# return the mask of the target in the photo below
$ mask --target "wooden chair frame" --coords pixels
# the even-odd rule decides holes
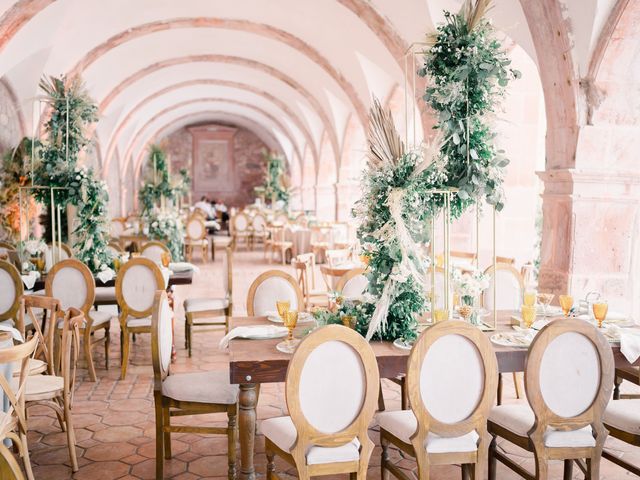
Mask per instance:
[[[169,253],[170,256],[172,254],[166,244],[160,241],[154,241],[156,240],[152,241],[148,241],[141,247],[140,252],[139,252],[142,257],[146,258],[148,257],[144,257],[144,251],[149,248],[152,247],[160,247],[164,252]]]
[[[250,223],[251,231],[251,236],[250,240],[251,244],[251,250],[260,240],[264,244],[266,239],[269,234],[267,228],[267,220],[263,214],[257,213],[251,220],[251,225]],[[263,222],[263,227],[261,231],[257,231],[255,227],[256,221],[257,218],[262,218]]]
[[[297,431],[297,438],[290,452],[283,451],[265,436],[265,450],[267,458],[267,480],[279,479],[275,472],[274,459],[276,454],[296,468],[300,479],[306,480],[313,476],[346,473],[352,474],[352,478],[366,480],[368,464],[374,445],[368,435],[368,428],[377,407],[379,384],[379,373],[376,357],[369,343],[359,334],[352,329],[338,325],[328,325],[318,329],[304,339],[297,348],[288,366],[285,387],[287,407],[292,421]],[[303,413],[299,397],[300,380],[303,368],[308,357],[319,346],[327,342],[336,340],[349,345],[359,356],[362,363],[365,377],[365,394],[360,412],[348,426],[339,432],[329,434],[321,432],[308,422]],[[306,464],[306,453],[311,446],[336,447],[352,442],[355,437],[360,443],[360,458],[356,461],[311,465]]]
[[[231,235],[239,245],[238,239],[244,239],[246,248],[249,249],[251,241],[251,228],[250,228],[252,224],[251,219],[248,215],[243,212],[238,212],[230,219],[231,231]],[[238,217],[242,217],[241,216],[245,218],[246,222],[246,228],[239,230],[236,225]]]
[[[6,438],[10,438],[22,458],[26,475],[29,480],[34,480],[29,454],[27,439],[27,423],[24,394],[27,376],[29,375],[29,362],[35,352],[39,339],[35,337],[27,342],[7,349],[0,349],[0,364],[20,362],[20,368],[17,385],[11,385],[4,376],[0,374],[0,393],[4,393],[9,402],[9,407],[4,421],[0,426],[0,454],[4,459],[9,472],[0,467],[0,477],[5,478],[4,473],[11,473],[16,480],[23,480],[24,476],[15,458],[2,441]],[[12,337],[8,332],[1,332],[0,337],[5,341]]]
[[[11,262],[0,260],[0,270],[6,271],[13,280],[15,291],[15,297],[12,305],[6,312],[0,312],[0,321],[11,319],[15,322],[17,321],[17,316],[20,306],[20,298],[24,292],[24,288],[21,276],[16,267]]]
[[[205,217],[194,213],[187,220],[185,227],[185,255],[189,263],[192,259],[193,247],[200,245],[202,260],[205,264],[208,260],[208,249],[207,230],[205,224]],[[197,222],[201,223],[202,233],[199,238],[192,238],[188,233],[188,225],[192,222]]]
[[[525,387],[527,399],[535,415],[535,423],[526,436],[520,436],[489,420],[488,428],[493,437],[489,450],[489,479],[496,479],[496,460],[500,462],[524,478],[547,480],[548,476],[548,460],[565,460],[564,479],[572,479],[573,460],[587,459],[587,471],[584,478],[595,480],[599,478],[599,469],[603,448],[608,432],[603,423],[602,416],[611,396],[614,376],[614,360],[611,347],[606,339],[590,324],[581,320],[569,318],[550,323],[538,333],[530,346],[525,368]],[[546,405],[540,387],[540,365],[547,347],[556,337],[568,332],[579,333],[591,341],[598,354],[600,375],[600,383],[598,391],[590,406],[582,413],[571,418],[561,417],[556,414]],[[543,437],[548,427],[560,430],[576,430],[590,425],[594,433],[596,443],[595,447],[546,447]],[[518,464],[497,450],[496,441],[498,436],[534,454],[536,466],[535,477]]]
[[[117,223],[121,224],[121,229],[122,233],[126,232],[127,228],[127,226],[126,219],[122,217],[111,218],[110,224]],[[117,238],[120,236],[116,237],[115,237],[111,235],[111,225],[109,230],[110,236],[109,234],[110,238]]]
[[[272,255],[269,260],[271,264],[276,252],[280,253],[281,262],[282,266],[286,264],[286,252],[289,251],[293,254],[293,241],[286,241],[286,225],[276,226],[272,227],[272,239],[271,243]]]
[[[315,256],[313,253],[299,254],[292,262],[292,266],[296,269],[298,277],[298,282],[305,300],[305,308],[308,310],[313,307],[318,306],[328,306],[328,292],[312,290],[315,286]],[[311,281],[308,279],[311,275]]]
[[[0,248],[3,248],[9,250],[16,250],[16,246],[13,244],[8,242],[2,241],[0,241]]]
[[[341,292],[344,288],[347,283],[354,278],[360,275],[364,275],[366,272],[366,268],[355,268],[350,270],[341,276],[338,280],[336,284],[336,291]]]
[[[69,258],[73,258],[74,257],[73,252],[70,246],[65,243],[56,243],[56,247],[57,246],[67,254]],[[48,248],[53,248],[53,246],[50,242],[48,245],[47,243]]]
[[[228,290],[225,297],[228,301],[228,306],[222,309],[217,309],[193,312],[187,312],[186,299],[184,303],[185,317],[185,347],[188,351],[188,356],[191,357],[192,353],[192,342],[193,328],[196,326],[224,326],[226,335],[229,330],[229,320],[232,316],[233,308],[233,297],[232,293],[233,277],[232,273],[233,251],[232,246],[226,247],[227,263],[227,280]],[[224,315],[224,320],[204,322],[193,322],[201,318],[220,317]]]
[[[109,370],[110,346],[110,321],[105,323],[94,325],[94,321],[91,315],[91,308],[95,302],[95,280],[91,272],[87,266],[78,260],[74,259],[67,259],[59,262],[51,269],[46,278],[45,285],[45,294],[50,297],[54,297],[53,292],[53,283],[56,275],[62,268],[73,268],[79,271],[85,279],[87,289],[87,293],[85,301],[83,305],[76,308],[84,313],[85,323],[79,328],[83,338],[83,347],[86,360],[91,381],[96,382],[97,378],[92,352],[93,345],[100,343],[104,343],[105,360],[105,369]],[[104,337],[97,337],[94,333],[104,329]]]
[[[417,422],[417,430],[411,437],[411,443],[406,443],[381,427],[380,432],[382,451],[382,478],[388,478],[387,471],[392,473],[395,477],[405,480],[409,480],[408,476],[393,463],[389,461],[387,449],[391,443],[402,451],[416,458],[419,479],[428,479],[430,465],[442,465],[461,464],[464,472],[478,480],[483,478],[488,449],[491,439],[486,424],[488,414],[495,400],[497,385],[497,360],[493,347],[484,333],[477,328],[463,322],[455,321],[445,321],[437,324],[422,333],[412,350],[408,362],[406,379],[409,401]],[[432,416],[425,407],[422,399],[420,383],[420,375],[425,356],[433,344],[441,338],[450,335],[460,335],[475,345],[482,360],[485,375],[482,393],[473,413],[464,420],[454,424],[443,423]],[[428,453],[425,447],[428,434],[434,433],[441,437],[458,437],[475,430],[479,436],[477,451],[471,452]]]
[[[153,305],[147,309],[142,311],[135,310],[125,301],[122,289],[122,284],[127,271],[134,266],[139,265],[144,266],[152,270],[156,283],[156,290],[160,289],[164,289],[164,279],[158,266],[150,260],[142,257],[138,257],[130,260],[122,266],[116,279],[116,297],[120,310],[119,321],[121,329],[121,343],[122,347],[121,354],[121,379],[125,379],[129,359],[130,349],[130,335],[140,333],[151,333],[151,326],[127,326],[127,320],[129,316],[136,318],[144,318],[152,315]]]
[[[159,342],[159,328],[161,305],[168,300],[166,292],[162,290],[158,290],[155,295],[152,317],[151,335],[152,357],[154,376],[154,393],[156,421],[156,478],[163,479],[163,460],[172,458],[170,436],[171,432],[206,434],[225,434],[228,438],[228,459],[229,465],[228,478],[231,480],[236,478],[237,440],[238,440],[237,419],[238,409],[237,404],[228,405],[218,404],[206,404],[198,402],[179,401],[163,395],[162,390],[162,383],[170,373],[169,369],[165,370],[160,359]],[[215,413],[226,412],[228,419],[227,427],[172,426],[170,421],[172,416],[179,416]]]
[[[296,281],[292,276],[285,272],[280,270],[269,270],[259,275],[253,282],[251,285],[247,295],[247,312],[248,316],[255,316],[254,302],[257,289],[263,282],[269,278],[276,277],[281,277],[291,284],[296,293],[298,305],[298,310],[302,311],[305,304],[302,292]],[[275,303],[276,299],[274,299],[274,309],[275,307]]]

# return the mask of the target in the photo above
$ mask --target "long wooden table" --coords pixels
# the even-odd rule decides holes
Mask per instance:
[[[170,287],[176,285],[189,285],[193,283],[193,271],[186,271],[184,272],[172,272],[169,278],[168,285]],[[42,275],[34,284],[32,290],[36,291],[45,289],[46,275]],[[116,277],[106,282],[103,282],[95,276],[96,287],[115,287]]]
[[[254,455],[255,445],[256,409],[258,398],[258,386],[262,383],[284,382],[291,355],[285,354],[276,350],[276,344],[283,339],[259,340],[234,339],[229,343],[230,357],[230,380],[232,384],[238,384],[240,389],[239,402],[239,421],[241,456],[241,478],[255,480]],[[376,355],[381,378],[394,378],[406,372],[407,358],[410,352],[394,347],[391,342],[372,341],[371,345]],[[524,371],[527,353],[527,348],[505,347],[494,345],[500,373],[520,372]],[[264,317],[237,317],[231,319],[230,328],[264,324],[272,324]],[[507,331],[511,329],[510,324],[511,311],[498,312],[498,327],[496,331]],[[616,366],[629,366],[630,364],[621,353],[619,346],[613,345],[613,350]],[[302,324],[297,331],[308,330],[309,326]],[[496,332],[486,332],[490,335]],[[640,360],[634,364],[640,365]]]

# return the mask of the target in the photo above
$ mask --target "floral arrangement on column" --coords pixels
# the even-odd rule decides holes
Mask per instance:
[[[183,260],[184,250],[184,235],[185,237],[184,227],[179,213],[174,209],[151,209],[144,218],[148,229],[148,235],[150,239],[164,242],[167,246],[171,253],[171,257],[174,262]]]
[[[16,147],[5,154],[2,161],[2,167],[0,171],[0,238],[15,243],[19,241],[21,229],[20,220],[19,190],[31,182],[31,170],[32,146],[38,148],[39,143],[25,136]],[[39,209],[32,195],[28,195],[25,203],[24,214],[28,213],[29,218],[23,219],[23,228],[30,232],[32,223],[37,217]],[[28,201],[28,208],[25,207]]]
[[[64,77],[44,77],[39,84],[45,95],[44,100],[50,107],[50,116],[45,124],[46,135],[39,152],[39,161],[34,173],[36,185],[61,188],[54,191],[55,204],[64,207],[70,204],[77,207],[77,219],[66,219],[66,215],[61,216],[67,221],[73,220],[76,240],[72,246],[75,256],[94,272],[99,272],[108,268],[112,262],[112,256],[108,247],[109,236],[108,221],[108,195],[105,183],[96,178],[93,170],[77,164],[80,151],[90,143],[84,135],[84,131],[89,124],[97,120],[97,107],[86,91],[79,76],[69,81]],[[49,209],[51,200],[49,191],[38,190],[35,197]],[[63,224],[61,235],[64,241],[66,237],[66,231]]]
[[[255,193],[263,197],[268,201],[280,201],[284,203],[285,210],[288,205],[290,196],[290,180],[286,172],[285,160],[280,156],[272,152],[264,152],[264,157],[266,165],[265,181],[262,185],[255,188]]]
[[[504,96],[509,81],[521,77],[520,72],[509,67],[511,61],[498,39],[491,23],[485,16],[491,5],[491,0],[466,0],[458,13],[444,12],[445,22],[437,26],[436,32],[429,37],[429,46],[424,56],[424,62],[417,74],[427,78],[427,86],[423,99],[433,110],[438,118],[436,127],[444,138],[439,151],[444,167],[440,181],[431,186],[435,188],[454,187],[460,190],[451,199],[451,211],[453,216],[458,217],[471,205],[483,198],[500,212],[504,201],[502,188],[504,169],[509,162],[503,151],[496,148],[494,142],[495,134],[489,122]],[[435,198],[436,205],[441,199]]]

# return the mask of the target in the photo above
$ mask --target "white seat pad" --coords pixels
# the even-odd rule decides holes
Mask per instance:
[[[26,382],[25,394],[27,401],[29,396],[35,396],[47,393],[54,393],[63,390],[64,386],[64,381],[63,377],[48,375],[35,375],[27,377]]]
[[[92,310],[89,312],[89,316],[93,321],[93,326],[102,325],[110,322],[113,317],[111,313],[103,311],[96,310]]]
[[[229,303],[228,299],[218,298],[191,298],[186,300],[184,304],[185,312],[198,312],[212,310],[219,310],[224,309],[228,307]]]
[[[29,371],[28,375],[37,375],[45,372],[47,368],[47,363],[39,359],[30,358],[28,367]],[[18,361],[13,363],[13,376],[17,378],[20,374],[21,366],[22,361]]]
[[[151,325],[151,316],[140,318],[129,316],[126,323],[128,327],[143,327],[147,326],[150,327]]]
[[[116,302],[115,287],[95,287],[95,301],[97,302],[112,301]]]
[[[627,399],[610,401],[604,413],[603,419],[605,424],[620,430],[636,435],[640,435],[640,399]]]
[[[230,405],[237,402],[239,389],[237,385],[231,385],[229,381],[229,376],[228,372],[218,371],[200,372],[177,374],[168,376],[163,382],[162,387],[162,394],[175,400],[179,401],[196,402],[200,403]]]
[[[385,430],[407,444],[411,443],[410,439],[417,429],[417,422],[415,416],[411,410],[405,410],[403,411],[394,411],[378,413],[377,418],[380,428]],[[477,444],[479,437],[478,433],[474,430],[464,435],[456,437],[442,437],[432,433],[428,433],[425,446],[428,453],[443,453],[466,452],[472,452],[477,450]]]
[[[217,236],[213,237],[213,242],[215,246],[228,246],[231,242],[231,237],[222,237]]]
[[[185,243],[186,245],[195,246],[207,246],[209,242],[208,241],[207,239],[196,240],[188,239],[189,238],[185,239]]]
[[[529,430],[533,427],[535,420],[535,416],[528,404],[509,404],[494,407],[489,416],[488,420],[522,437],[527,437]],[[581,429],[570,431],[560,431],[552,429],[548,429],[544,436],[545,447],[593,447],[596,445],[590,425]]]
[[[308,451],[306,455],[308,465],[354,461],[359,460],[359,442],[355,438],[353,441],[338,447],[328,447],[312,446]],[[260,427],[261,432],[277,446],[285,452],[289,452],[297,437],[297,432],[293,423],[289,416],[272,418],[262,421]]]

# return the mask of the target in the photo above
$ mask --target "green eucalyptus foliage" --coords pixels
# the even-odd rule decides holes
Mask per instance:
[[[497,150],[494,144],[495,134],[488,121],[488,116],[494,112],[510,81],[520,77],[520,72],[509,67],[511,61],[497,38],[491,23],[485,18],[476,19],[471,9],[464,9],[456,15],[445,11],[445,23],[438,26],[433,45],[428,50],[418,74],[428,78],[428,86],[423,97],[424,101],[436,111],[438,120],[435,128],[441,130],[443,141],[440,154],[446,167],[444,181],[434,187],[459,187],[459,193],[452,198],[451,208],[453,217],[459,217],[465,209],[482,197],[499,211],[503,208],[503,196],[502,185],[505,166],[509,163],[502,150]]]
[[[176,197],[170,181],[170,176],[165,152],[159,145],[151,145],[149,155],[146,172],[146,180],[139,192],[139,199],[142,206],[142,210],[143,214],[151,210],[160,203],[161,197],[171,201]]]
[[[271,152],[265,152],[264,157],[266,164],[266,170],[264,183],[260,186],[255,188],[255,192],[260,195],[264,195],[267,201],[275,197],[275,201],[283,201],[285,205],[288,205],[290,194],[288,186],[288,180],[286,174],[286,166],[283,158]]]

